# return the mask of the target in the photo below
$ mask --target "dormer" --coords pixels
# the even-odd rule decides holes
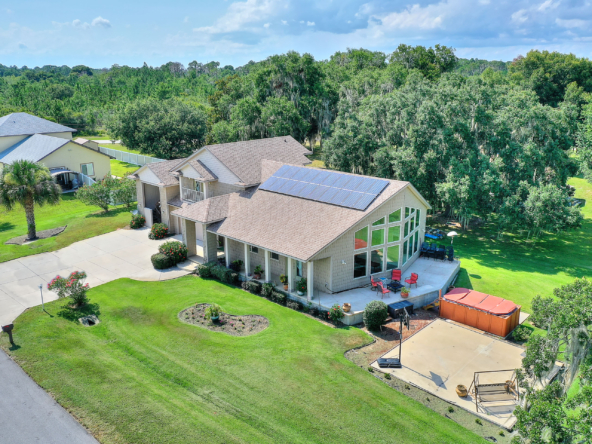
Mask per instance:
[[[218,181],[218,177],[200,160],[193,160],[187,162],[183,166],[173,173],[179,176],[180,196],[183,202],[198,202],[210,196],[212,192],[208,193],[208,185]]]

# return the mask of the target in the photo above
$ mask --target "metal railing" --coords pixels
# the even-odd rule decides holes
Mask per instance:
[[[160,162],[164,162],[165,160],[139,154],[132,153],[99,146],[99,150],[100,152],[111,156],[120,161],[142,166],[147,164]]]
[[[197,202],[203,200],[204,198],[204,193],[192,189],[181,187],[182,194],[181,196],[183,201]]]

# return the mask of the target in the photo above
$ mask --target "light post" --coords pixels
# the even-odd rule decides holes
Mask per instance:
[[[43,292],[42,290],[43,286],[41,283],[39,286],[41,297],[42,307],[42,311],[46,311],[44,309]]]

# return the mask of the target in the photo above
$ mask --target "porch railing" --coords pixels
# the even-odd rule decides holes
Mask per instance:
[[[187,188],[182,188],[182,201],[196,202],[200,201],[204,199],[204,194],[203,192],[199,192],[195,190]]]

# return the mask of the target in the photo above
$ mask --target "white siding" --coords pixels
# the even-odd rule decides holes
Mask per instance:
[[[193,179],[199,179],[202,177],[191,165],[187,164],[180,169],[180,170],[185,178],[186,177]]]
[[[214,156],[208,151],[204,149],[194,158],[195,160],[199,159],[218,177],[218,181],[222,183],[233,184],[240,182],[240,179],[235,175]]]
[[[159,178],[147,167],[138,173],[139,177],[142,182],[149,183],[154,185],[158,185],[161,182]]]
[[[0,137],[0,152],[1,152],[11,147],[17,143],[29,136],[6,136],[4,137]]]
[[[61,138],[71,140],[72,138],[72,133],[70,132],[59,132],[55,133],[42,133],[49,136]]]

